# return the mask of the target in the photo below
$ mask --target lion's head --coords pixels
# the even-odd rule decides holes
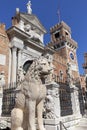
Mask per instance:
[[[26,77],[27,79],[32,81],[32,78],[34,80],[35,79],[46,78],[46,76],[50,74],[50,72],[51,68],[49,63],[47,59],[47,58],[41,56],[40,58],[34,60],[29,69],[26,75]]]
[[[46,75],[48,75],[49,74],[51,69],[47,59],[42,57],[38,60],[38,64],[37,67],[39,71],[39,74],[43,76]]]

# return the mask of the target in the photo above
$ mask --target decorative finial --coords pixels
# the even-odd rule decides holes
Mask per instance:
[[[28,14],[32,14],[31,2],[30,0],[27,4],[27,12]]]
[[[19,8],[16,8],[16,14],[19,14],[20,10],[19,12]]]

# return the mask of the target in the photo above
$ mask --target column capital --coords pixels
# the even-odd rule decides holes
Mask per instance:
[[[16,37],[13,37],[11,40],[11,47],[16,47],[20,49],[23,49],[24,45],[23,40],[20,39]]]

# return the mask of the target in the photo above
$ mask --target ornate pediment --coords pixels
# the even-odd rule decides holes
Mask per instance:
[[[46,33],[46,30],[43,26],[39,20],[35,15],[31,14],[20,13],[20,19],[23,19],[25,25],[26,23],[26,25],[29,24],[33,26],[33,29],[39,28],[37,29],[44,33]]]

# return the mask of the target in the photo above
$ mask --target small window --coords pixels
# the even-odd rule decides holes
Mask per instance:
[[[68,33],[66,32],[65,33],[68,37]]]
[[[63,72],[64,71],[60,70],[59,75],[60,80],[63,80]]]
[[[55,38],[59,38],[60,36],[59,32],[58,32],[55,34]]]
[[[73,61],[74,59],[74,55],[71,51],[70,56],[70,57]]]

